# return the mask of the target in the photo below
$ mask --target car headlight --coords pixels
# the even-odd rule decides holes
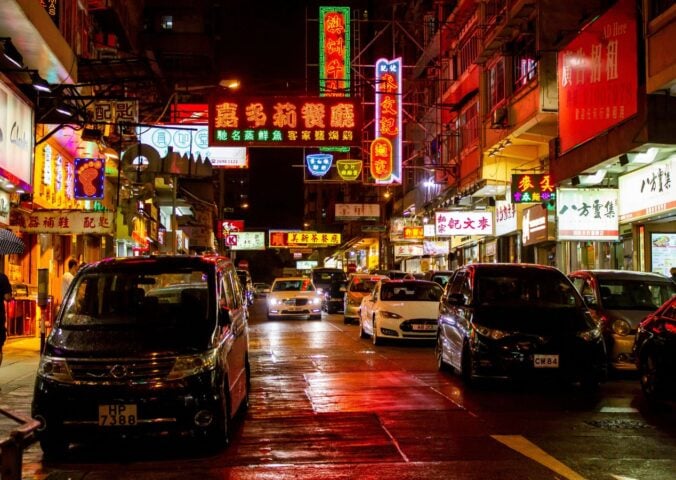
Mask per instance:
[[[317,297],[313,297],[315,298],[310,298],[309,301],[311,305],[320,305],[322,302],[321,298]]]
[[[216,365],[218,352],[217,349],[213,349],[208,352],[202,354],[178,356],[175,363],[167,378],[169,380],[174,380],[184,378],[214,369]]]
[[[280,303],[282,303],[276,298],[270,298],[268,301],[270,306],[274,306]]]
[[[53,357],[45,355],[41,357],[38,367],[38,375],[46,379],[63,383],[71,383],[74,382],[66,361],[64,358]]]
[[[621,336],[625,336],[629,334],[631,330],[631,326],[626,320],[622,319],[618,319],[612,322],[612,331],[616,334]]]
[[[399,319],[403,318],[402,316],[396,313],[387,311],[381,311],[379,312],[382,317],[392,319]]]
[[[598,326],[590,330],[577,332],[577,336],[585,341],[589,342],[597,340],[602,336],[601,328]]]
[[[497,329],[492,329],[484,326],[478,325],[474,325],[476,332],[482,336],[490,338],[494,340],[498,340],[503,338],[509,335],[508,333]]]

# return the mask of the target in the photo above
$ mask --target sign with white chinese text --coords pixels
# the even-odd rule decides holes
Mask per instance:
[[[319,74],[320,96],[339,97],[349,96],[350,82],[350,7],[326,6],[319,6]]]
[[[666,212],[676,207],[676,189],[673,183],[672,177],[676,169],[676,156],[669,159],[652,164],[619,177],[619,196],[618,209],[620,222],[624,223]]]
[[[306,155],[306,163],[309,173],[314,176],[322,177],[327,174],[332,165],[333,161],[333,155],[328,153],[319,153],[317,154],[310,154]]]
[[[34,142],[33,109],[0,80],[0,176],[10,180],[17,188],[27,193],[33,193],[33,156]]]
[[[14,211],[11,216],[11,225],[20,227],[20,231],[28,233],[46,233],[66,235],[93,234],[112,234],[114,222],[114,212],[51,211],[37,211],[30,213]]]
[[[393,246],[394,248],[394,256],[395,258],[415,256],[423,256],[424,252],[423,244],[398,244]]]
[[[559,136],[561,153],[565,153],[576,146],[593,138],[637,113],[638,105],[637,95],[638,89],[637,37],[636,2],[632,0],[619,0],[614,6],[592,23],[588,25],[566,46],[558,52],[559,112]]]
[[[434,241],[424,240],[423,243],[423,254],[436,256],[437,255],[445,255],[449,254],[449,240],[438,241]]]
[[[619,222],[617,204],[618,193],[616,189],[588,189],[562,188],[558,190],[557,211],[557,240],[583,240],[614,241],[619,239]]]
[[[511,202],[503,200],[497,200],[495,203],[495,235],[500,236],[512,233],[518,229],[517,214],[517,206]]]
[[[209,146],[309,147],[359,145],[361,141],[361,101],[356,98],[326,97],[215,97],[209,105]]]
[[[296,269],[301,270],[310,270],[318,266],[318,261],[314,260],[300,260],[296,261]]]
[[[513,174],[511,181],[511,197],[512,203],[540,203],[556,199],[556,194],[555,187],[551,181],[551,176],[548,174]]]
[[[335,219],[338,221],[363,220],[372,220],[377,221],[380,217],[380,204],[349,204],[335,203]]]
[[[465,236],[469,235],[480,236],[493,235],[493,213],[490,211],[437,211],[435,214],[435,223],[437,236],[442,236],[461,235]]]
[[[375,67],[376,82],[375,103],[375,139],[371,147],[371,173],[377,184],[385,184],[400,183],[402,178],[402,71],[403,67],[401,57],[391,60],[381,58],[377,60]]]
[[[157,150],[161,157],[166,157],[170,146],[177,154],[188,156],[192,154],[194,158],[200,157],[204,160],[208,158],[213,167],[222,168],[248,168],[248,157],[246,147],[210,147],[208,143],[209,134],[207,125],[192,124],[188,125],[175,124],[152,127],[137,127],[138,143],[150,145]]]

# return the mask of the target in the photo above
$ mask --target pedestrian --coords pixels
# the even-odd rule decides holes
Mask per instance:
[[[3,354],[3,349],[7,334],[6,329],[6,324],[5,301],[11,300],[12,296],[12,288],[8,278],[4,273],[0,272],[0,297],[3,299],[0,302],[0,365],[2,364]]]
[[[671,267],[670,272],[671,277],[672,281],[676,282],[676,267]]]
[[[74,259],[70,259],[68,262],[68,271],[64,273],[62,278],[61,291],[61,296],[63,300],[63,298],[78,269],[78,262]]]

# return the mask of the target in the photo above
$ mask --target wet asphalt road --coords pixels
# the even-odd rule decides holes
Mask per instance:
[[[233,442],[225,451],[203,452],[186,441],[145,441],[138,444],[101,444],[95,441],[75,448],[62,462],[44,462],[38,445],[31,446],[24,455],[24,479],[54,480],[257,479],[568,479],[676,479],[676,406],[654,408],[643,401],[636,376],[626,375],[611,380],[589,395],[572,386],[491,384],[468,390],[454,374],[437,371],[432,344],[391,344],[375,347],[368,340],[360,339],[357,325],[343,325],[342,315],[324,315],[322,321],[295,320],[265,321],[263,300],[259,299],[253,308],[250,329],[250,358],[252,369],[251,406],[236,426]],[[27,385],[12,392],[14,407],[29,409],[31,387]]]

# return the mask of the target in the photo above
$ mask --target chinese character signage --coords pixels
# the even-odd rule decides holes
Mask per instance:
[[[237,220],[225,219],[219,221],[219,229],[217,233],[217,238],[223,238],[232,233],[244,231],[244,220]]]
[[[405,226],[403,231],[404,239],[422,239],[424,235],[423,234],[423,226]]]
[[[614,241],[619,239],[619,221],[617,203],[618,193],[617,189],[587,189],[563,188],[558,190],[557,211],[557,240],[585,240]]]
[[[676,208],[676,189],[673,182],[673,175],[676,170],[676,158],[673,156],[666,160],[652,164],[619,177],[619,202],[618,209],[620,222],[627,222],[666,212]]]
[[[390,60],[382,58],[376,62],[375,123],[375,140],[371,147],[371,173],[377,184],[385,184],[400,183],[402,176],[402,100],[402,58]]]
[[[271,248],[289,248],[290,246],[287,240],[289,233],[293,232],[297,232],[297,230],[269,230],[268,235],[268,246]]]
[[[511,199],[512,203],[541,203],[556,199],[556,191],[549,174],[513,174],[511,182]]]
[[[509,234],[516,231],[518,229],[517,214],[517,208],[515,204],[511,202],[502,200],[495,201],[495,235],[498,236]]]
[[[493,215],[491,211],[437,211],[435,214],[435,223],[437,236],[442,236],[461,235],[465,236],[470,235],[493,235]]]
[[[321,233],[310,231],[300,231],[296,232],[287,233],[287,237],[286,241],[289,246],[308,245],[312,246],[327,245],[339,245],[341,242],[341,234],[337,233]]]
[[[74,194],[76,199],[83,200],[102,199],[104,195],[104,187],[105,159],[101,158],[74,158],[75,173]]]
[[[209,159],[213,167],[224,168],[248,168],[247,148],[243,147],[209,147],[208,140],[208,125],[190,124],[181,124],[152,127],[137,127],[138,143],[150,145],[164,158],[167,154],[170,146],[175,152],[182,155],[192,155],[196,158]]]
[[[112,101],[104,100],[98,100],[87,110],[94,122],[123,123],[137,124],[139,122],[138,115],[138,100],[116,100]]]
[[[351,159],[341,159],[336,161],[336,167],[339,175],[343,180],[348,181],[354,181],[358,179],[361,173],[363,164],[363,160]]]
[[[328,153],[321,153],[317,154],[310,154],[306,155],[306,162],[309,173],[314,176],[323,177],[328,172],[332,165],[333,161],[333,155]]]
[[[11,220],[11,225],[20,227],[21,231],[28,233],[45,233],[67,235],[92,234],[112,234],[113,230],[114,216],[113,212],[49,211],[37,211],[30,213],[21,212],[17,210],[12,213]]]
[[[424,249],[423,244],[399,244],[394,246],[394,257],[397,258],[401,257],[418,256],[422,256],[424,253]]]
[[[328,7],[319,7],[319,72],[320,96],[337,97],[349,96],[350,84],[350,7]]]
[[[310,147],[359,145],[361,141],[361,127],[360,100],[355,98],[325,97],[215,97],[209,105],[209,146],[295,147]]]
[[[372,220],[377,221],[380,217],[380,204],[349,204],[335,203],[335,219],[338,221],[363,220]]]
[[[226,242],[232,250],[265,250],[265,232],[233,232],[227,238],[228,242]],[[234,237],[234,242],[230,237]]]
[[[561,154],[591,139],[637,113],[637,79],[638,75],[637,56],[638,43],[637,39],[636,2],[632,0],[620,0],[603,15],[585,28],[579,35],[558,53],[559,111],[559,134]]]

